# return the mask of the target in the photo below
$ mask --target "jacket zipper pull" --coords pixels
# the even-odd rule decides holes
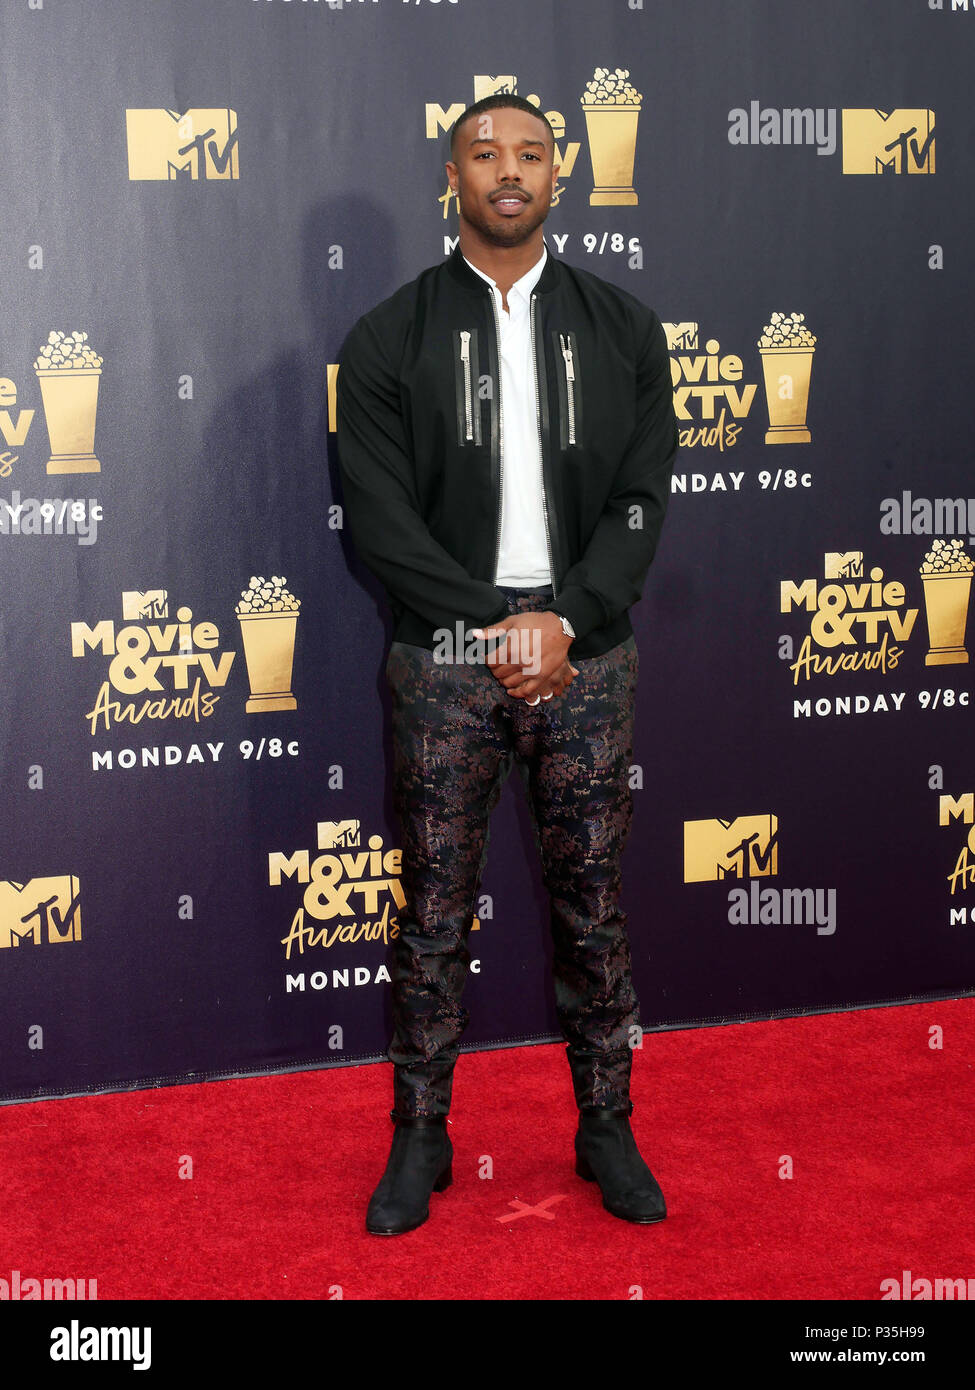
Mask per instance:
[[[575,444],[575,422],[574,391],[575,373],[571,345],[560,332],[560,343],[565,364],[567,391],[568,413],[569,417],[568,426],[568,441],[570,445]]]
[[[566,365],[566,372],[567,380],[571,382],[575,381],[574,369],[571,346],[566,341],[564,335],[560,334],[560,340],[563,355]]]
[[[471,385],[470,350],[470,331],[462,330],[460,334],[461,358],[464,370],[465,410],[466,440],[471,441],[473,436]]]

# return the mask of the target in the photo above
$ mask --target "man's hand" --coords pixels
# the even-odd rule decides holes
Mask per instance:
[[[486,658],[493,673],[510,695],[534,703],[537,696],[543,699],[560,696],[579,672],[566,658],[572,641],[564,632],[557,614],[547,610],[513,615],[487,628],[474,629],[474,635],[488,639],[499,637],[504,638]]]

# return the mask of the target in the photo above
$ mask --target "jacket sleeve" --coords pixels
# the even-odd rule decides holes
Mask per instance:
[[[671,479],[678,446],[678,430],[673,402],[673,386],[665,333],[657,315],[653,313],[638,360],[636,378],[636,423],[628,441],[604,509],[593,530],[581,559],[565,573],[558,595],[548,607],[569,619],[578,639],[615,618],[639,599],[657,546],[671,490]]]
[[[353,541],[362,560],[383,584],[391,600],[412,610],[434,627],[452,627],[458,613],[466,615],[472,625],[486,624],[508,615],[504,596],[490,583],[474,579],[434,538],[423,519],[418,501],[410,442],[405,429],[398,380],[373,328],[366,320],[360,320],[347,339],[336,381],[338,450],[346,516]]]

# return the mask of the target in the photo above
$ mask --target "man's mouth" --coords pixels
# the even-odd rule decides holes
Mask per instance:
[[[507,192],[496,196],[491,200],[494,207],[504,215],[516,215],[528,201],[527,197],[523,194],[515,192]]]

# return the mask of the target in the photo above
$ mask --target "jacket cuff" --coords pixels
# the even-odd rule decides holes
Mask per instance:
[[[502,606],[500,611],[495,613],[491,618],[478,622],[476,626],[482,628],[487,628],[496,625],[511,616],[508,610],[507,603],[502,601]],[[475,625],[472,621],[466,625],[472,627]]]
[[[607,618],[602,602],[589,591],[577,586],[573,586],[562,590],[548,606],[549,610],[568,619],[576,634],[576,638],[581,640],[594,629],[606,622]]]

